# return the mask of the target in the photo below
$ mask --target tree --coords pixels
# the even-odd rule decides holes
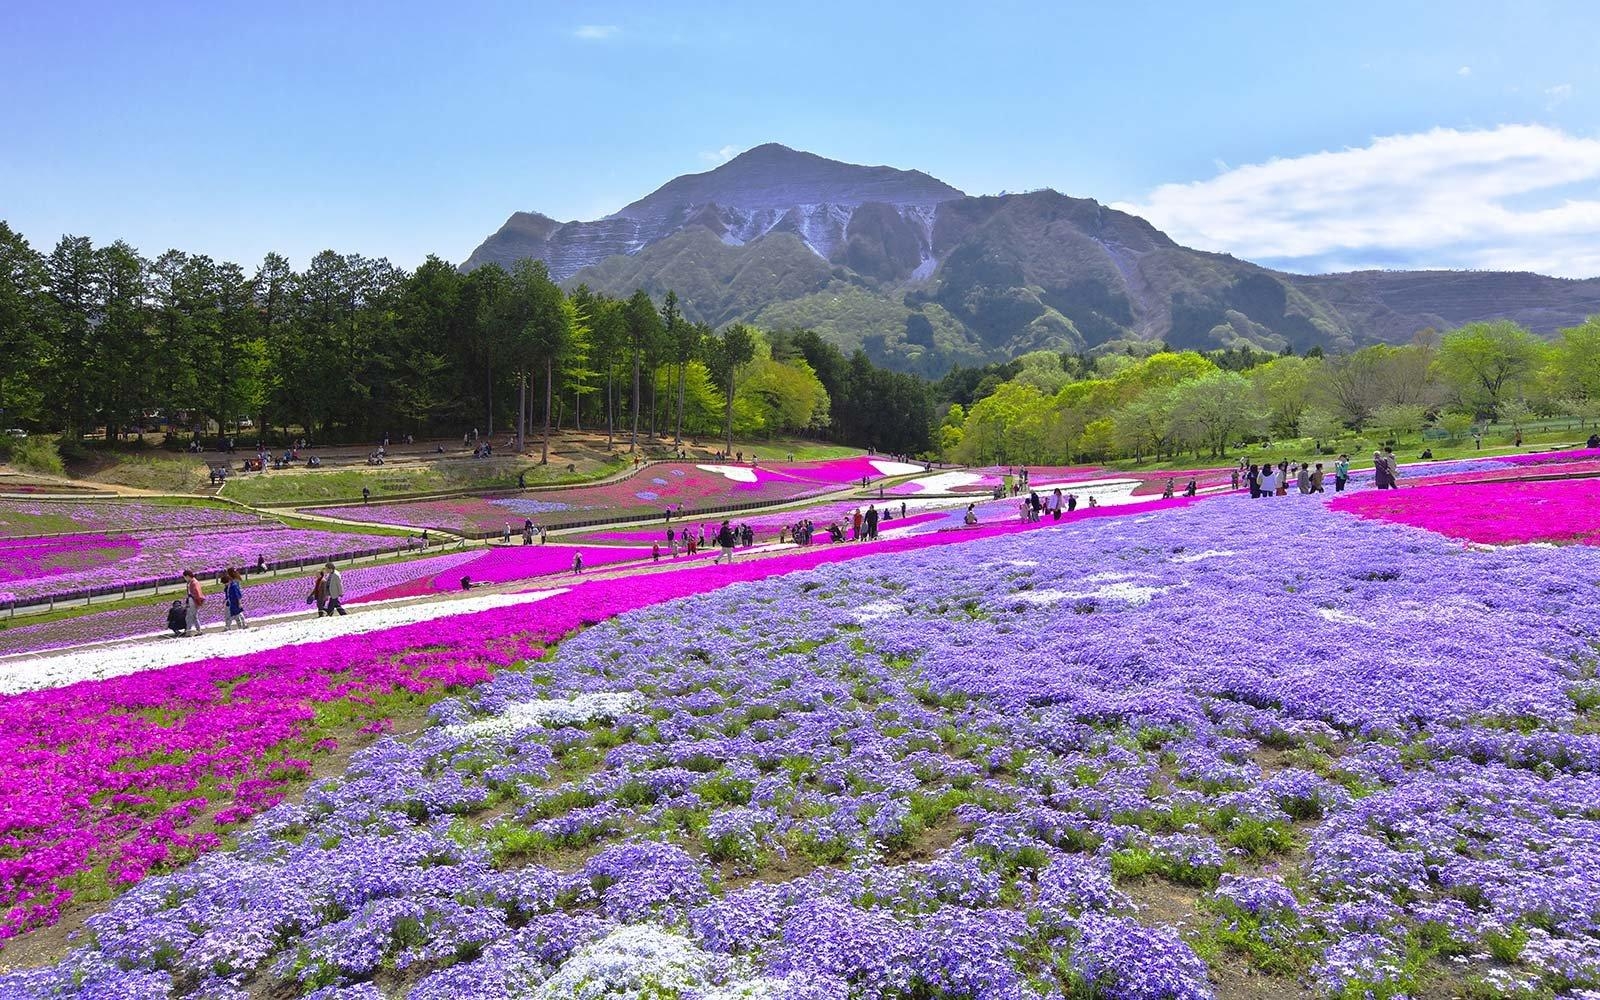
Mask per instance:
[[[61,408],[61,423],[68,438],[80,437],[90,418],[90,397],[92,390],[93,327],[96,322],[94,282],[94,248],[86,237],[62,236],[46,261],[47,283],[57,343],[48,379],[50,392]]]
[[[1173,389],[1163,389],[1146,393],[1113,414],[1115,444],[1125,453],[1132,453],[1136,461],[1141,461],[1148,450],[1159,456],[1163,445],[1169,440],[1172,431]]]
[[[1324,444],[1334,439],[1339,432],[1340,426],[1338,419],[1327,411],[1319,408],[1306,410],[1300,417],[1299,426],[1301,435],[1312,439],[1316,448],[1319,452],[1323,449]]]
[[[724,421],[725,455],[732,455],[732,439],[733,415],[739,367],[753,360],[756,350],[756,337],[752,330],[743,324],[735,323],[726,328],[716,343],[713,371],[725,394],[725,417]]]
[[[551,279],[544,262],[524,259],[514,264],[504,320],[511,351],[522,377],[523,401],[519,403],[517,446],[519,452],[524,450],[527,417],[526,390],[532,371],[543,369],[545,392],[545,411],[541,464],[548,464],[549,440],[556,365],[574,346],[576,310]]]
[[[684,320],[680,314],[676,293],[668,290],[661,310],[662,324],[677,370],[676,416],[674,442],[675,446],[681,445],[684,414],[686,369],[689,362],[695,357],[703,334],[702,328]]]
[[[1300,425],[1302,417],[1312,399],[1312,388],[1321,373],[1322,361],[1315,359],[1285,356],[1250,370],[1246,376],[1254,386],[1273,433],[1285,437],[1299,437],[1302,432]]]
[[[1379,408],[1374,414],[1373,423],[1391,440],[1397,440],[1420,431],[1426,419],[1426,410],[1418,404],[1391,404]]]
[[[45,268],[43,259],[22,236],[0,220],[0,420],[5,428],[37,417],[43,397],[40,377],[46,365],[48,307],[45,292]]]
[[[1447,433],[1451,441],[1460,441],[1473,425],[1473,415],[1457,411],[1449,411],[1440,415],[1438,421],[1439,427]]]
[[[1558,395],[1575,400],[1600,400],[1600,315],[1589,317],[1582,325],[1561,330],[1550,356],[1551,366],[1554,370]]]
[[[1182,429],[1190,440],[1209,446],[1214,457],[1226,457],[1228,440],[1252,425],[1257,418],[1249,382],[1238,373],[1215,371],[1178,385],[1173,392],[1173,417],[1175,426]]]
[[[646,354],[653,352],[661,332],[660,317],[649,297],[642,289],[637,289],[627,301],[624,310],[629,347],[632,355],[633,374],[632,409],[632,425],[630,443],[630,452],[637,452],[642,397],[641,372]]]
[[[1520,394],[1520,390],[1541,359],[1543,346],[1533,335],[1512,321],[1499,320],[1469,324],[1445,334],[1440,343],[1436,363],[1438,370],[1461,404],[1492,420],[1497,418],[1504,403]]]
[[[147,380],[153,371],[154,353],[147,323],[146,263],[130,245],[119,240],[93,253],[97,322],[93,345],[93,362],[98,374],[94,386],[98,413],[104,422],[106,441],[116,441],[131,415],[141,410],[153,387]]]

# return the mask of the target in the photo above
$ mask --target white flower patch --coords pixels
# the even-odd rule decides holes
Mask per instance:
[[[874,459],[870,461],[871,466],[883,475],[888,476],[894,476],[907,475],[923,471],[923,466],[900,462]]]
[[[969,472],[953,471],[912,480],[912,484],[918,487],[924,492],[934,493],[949,492],[961,487],[981,482],[982,476]]]
[[[448,727],[449,733],[470,736],[507,735],[540,728],[549,725],[582,725],[598,719],[612,718],[640,707],[644,702],[639,692],[600,692],[579,695],[571,699],[545,699],[513,703],[498,715]]]
[[[757,476],[754,469],[743,466],[711,465],[698,465],[697,468],[703,471],[722,476],[733,482],[752,484],[757,482]]]
[[[905,610],[903,606],[892,601],[882,600],[864,603],[856,607],[851,613],[851,617],[858,622],[872,621],[892,617],[903,614]]]
[[[1203,551],[1194,553],[1186,552],[1172,556],[1169,561],[1176,563],[1192,563],[1211,558],[1224,557],[1238,554],[1231,550],[1208,549]]]
[[[0,695],[49,688],[85,680],[102,679],[217,657],[239,656],[345,636],[383,631],[401,626],[458,615],[531,603],[566,592],[566,587],[525,593],[487,595],[401,604],[379,603],[350,605],[350,615],[324,618],[304,613],[253,620],[248,628],[224,631],[215,616],[202,621],[206,630],[196,637],[171,637],[169,633],[155,633],[109,646],[101,645],[54,653],[0,660]]]
[[[1156,596],[1175,588],[1148,586],[1121,581],[1108,583],[1092,590],[1068,591],[1053,589],[1023,590],[1007,596],[1012,599],[1037,606],[1045,606],[1067,600],[1081,600],[1118,601],[1132,605],[1141,605],[1147,603]]]
[[[669,1000],[685,992],[705,987],[712,964],[712,957],[683,936],[651,925],[623,926],[572,954],[539,988],[537,995],[541,1000]]]
[[[1320,608],[1316,611],[1321,617],[1330,622],[1342,624],[1354,625],[1371,628],[1377,627],[1374,623],[1354,615],[1334,609]]]

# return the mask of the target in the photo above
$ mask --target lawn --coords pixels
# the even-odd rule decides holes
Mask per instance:
[[[625,460],[617,458],[606,464],[588,463],[577,473],[567,473],[565,464],[538,465],[523,458],[495,458],[485,459],[449,458],[431,462],[396,464],[374,467],[307,469],[302,468],[235,475],[222,490],[231,499],[250,505],[302,505],[323,502],[353,502],[361,500],[361,490],[366,487],[376,499],[399,494],[437,493],[463,490],[516,489],[519,473],[524,475],[529,486],[583,483],[608,476],[626,468]]]

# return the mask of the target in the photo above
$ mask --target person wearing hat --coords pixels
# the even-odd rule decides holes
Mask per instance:
[[[325,567],[327,574],[326,584],[328,601],[326,613],[330,616],[336,612],[342,616],[347,614],[342,605],[343,585],[342,576],[333,562],[329,561]]]

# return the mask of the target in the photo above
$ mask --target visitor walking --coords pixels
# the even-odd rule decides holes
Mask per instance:
[[[317,609],[318,618],[324,616],[327,612],[327,574],[326,569],[319,570],[307,599],[307,603],[314,603]]]
[[[1381,450],[1375,450],[1373,454],[1374,478],[1376,488],[1381,490],[1390,488],[1393,484],[1389,477],[1384,456]]]
[[[348,614],[342,605],[342,597],[344,592],[342,574],[330,560],[325,567],[327,571],[327,614],[331,617],[335,612],[342,616]]]
[[[225,631],[236,625],[241,629],[245,627],[245,622],[242,604],[242,583],[240,571],[236,568],[229,568],[226,573],[225,602],[226,606]]]
[[[1325,493],[1324,487],[1325,475],[1323,467],[1323,463],[1317,462],[1310,478],[1310,492],[1315,493]]]
[[[1350,462],[1348,454],[1340,453],[1334,467],[1336,493],[1342,493],[1345,489],[1349,476]]]
[[[196,635],[200,634],[199,612],[204,603],[205,599],[200,581],[196,574],[190,569],[185,569],[182,574],[186,582],[186,589],[184,609],[185,613],[185,635]]]
[[[1264,464],[1261,468],[1259,487],[1261,496],[1270,497],[1275,495],[1277,475],[1277,469],[1270,464]]]
[[[1311,493],[1311,479],[1310,468],[1306,463],[1302,462],[1299,467],[1297,475],[1297,488],[1302,495]]]
[[[575,575],[581,575],[584,567],[582,553],[575,551],[572,564],[572,573]]]
[[[1061,517],[1064,500],[1062,492],[1058,486],[1053,491],[1050,501],[1050,508],[1053,520],[1059,521]]]
[[[869,507],[865,515],[866,532],[868,540],[876,540],[878,535],[878,528],[880,517],[879,512],[874,505],[869,504]]]
[[[733,532],[727,520],[723,520],[716,536],[716,541],[721,550],[715,561],[720,563],[725,556],[729,566],[733,561],[735,540]]]
[[[676,530],[670,527],[667,529],[666,536],[670,556],[674,558],[678,555],[678,544]]]

